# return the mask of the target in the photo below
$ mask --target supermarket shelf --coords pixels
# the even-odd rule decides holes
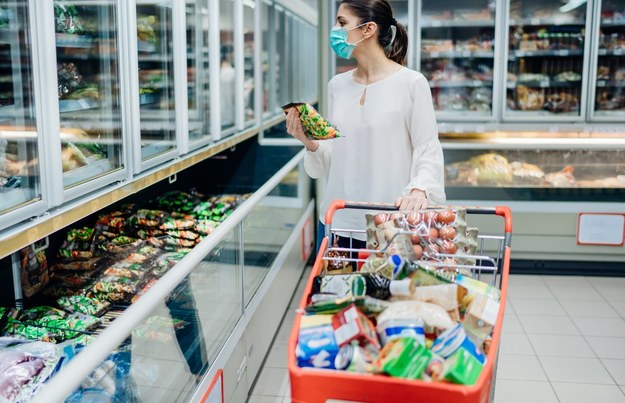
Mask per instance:
[[[168,163],[157,169],[135,177],[132,181],[120,183],[100,190],[89,195],[78,199],[59,208],[29,221],[18,224],[0,233],[0,259],[26,246],[106,207],[121,200],[204,160],[233,147],[242,142],[258,134],[259,128],[253,128],[230,137]]]
[[[507,109],[505,113],[507,117],[517,118],[540,117],[559,117],[564,116],[575,117],[579,117],[580,112],[579,110],[570,112],[555,113],[543,110],[526,111],[522,111],[514,110]]]
[[[56,33],[56,47],[77,48],[92,48],[95,44],[96,40],[93,36],[81,35],[58,33]]]
[[[513,60],[513,58],[530,57],[564,57],[583,56],[583,50],[569,50],[563,49],[561,50],[549,50],[527,51],[518,50],[510,52],[510,59]]]
[[[99,106],[98,101],[92,98],[81,98],[83,99],[71,100],[59,100],[59,110],[61,113],[78,111],[98,108]]]
[[[597,80],[596,83],[596,87],[602,87],[600,88],[606,87],[610,87],[621,88],[625,87],[625,82],[620,81],[606,80]]]
[[[621,117],[621,118],[625,117],[625,108],[618,110],[596,110],[594,113],[595,116],[602,116]]]
[[[563,81],[546,80],[542,81],[525,81],[507,82],[507,89],[513,89],[518,86],[522,86],[536,88],[581,88],[581,81]]]
[[[449,21],[441,20],[429,20],[425,17],[421,24],[422,29],[423,28],[454,27],[495,27],[495,20],[453,20]]]
[[[604,26],[625,26],[625,19],[602,19],[601,21],[601,25]]]
[[[430,88],[449,88],[468,87],[473,88],[486,87],[490,87],[494,84],[492,80],[487,81],[475,80],[466,80],[462,81],[430,81]]]
[[[108,159],[101,159],[79,168],[74,169],[63,174],[63,183],[64,187],[73,186],[88,180],[98,177],[115,169],[113,167]]]
[[[527,26],[556,25],[585,25],[585,21],[582,19],[572,19],[564,17],[553,17],[549,18],[538,18],[516,19],[510,19],[510,26]]]
[[[598,51],[598,55],[601,56],[625,56],[625,49],[614,49],[610,50],[606,49],[599,49]]]
[[[469,51],[449,51],[445,52],[422,52],[422,59],[447,58],[494,58],[494,52],[490,51],[477,51],[473,52]]]
[[[155,52],[157,47],[155,43],[144,41],[137,41],[137,48],[138,52],[144,52],[148,53]]]

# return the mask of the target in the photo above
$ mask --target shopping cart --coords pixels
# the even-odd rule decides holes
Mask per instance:
[[[479,236],[477,254],[469,257],[475,260],[475,264],[459,268],[470,269],[479,279],[501,288],[501,300],[486,363],[476,383],[469,386],[438,382],[427,382],[419,380],[409,380],[381,375],[360,374],[343,371],[298,367],[296,357],[296,348],[302,315],[307,304],[307,298],[311,291],[314,277],[320,274],[324,265],[324,260],[337,259],[336,253],[329,257],[328,253],[332,251],[345,252],[351,249],[329,247],[338,234],[365,232],[361,230],[333,228],[332,223],[335,212],[340,209],[381,210],[397,210],[394,206],[335,200],[325,214],[326,233],[301,300],[288,343],[288,364],[290,379],[292,401],[313,403],[331,401],[366,402],[374,403],[383,402],[442,402],[484,403],[493,400],[497,360],[506,301],[510,258],[512,222],[510,209],[506,207],[483,208],[477,207],[466,207],[467,214],[496,215],[504,218],[504,235]],[[354,261],[349,254],[344,259]],[[483,255],[486,250],[493,256]],[[358,257],[355,261],[362,261]]]

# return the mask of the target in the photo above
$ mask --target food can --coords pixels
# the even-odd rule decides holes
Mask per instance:
[[[369,373],[370,363],[368,359],[368,353],[360,346],[353,344],[348,344],[341,347],[335,359],[335,368],[341,370],[358,373]]]

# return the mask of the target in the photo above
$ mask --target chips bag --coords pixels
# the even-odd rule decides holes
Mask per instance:
[[[290,108],[294,107],[298,110],[304,131],[309,139],[318,140],[324,140],[336,138],[341,136],[338,130],[334,127],[309,104],[305,103],[290,103],[282,107],[286,114]]]

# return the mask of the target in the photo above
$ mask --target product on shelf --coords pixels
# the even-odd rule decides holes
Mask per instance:
[[[566,71],[558,74],[554,77],[555,81],[563,82],[572,81],[577,81],[581,80],[581,76],[579,73],[572,71]]]
[[[447,39],[436,39],[438,40],[430,39],[423,39],[421,42],[421,48],[423,52],[431,53],[436,52],[450,52],[454,50],[453,40]]]
[[[481,185],[499,185],[512,183],[513,174],[512,169],[506,158],[501,155],[493,153],[487,153],[471,158],[468,162],[471,167],[476,171],[477,183]]]
[[[518,75],[518,81],[524,82],[533,81],[548,81],[550,80],[549,76],[545,74],[523,73]],[[512,80],[515,81],[517,80]]]
[[[549,94],[545,100],[544,109],[554,113],[571,112],[575,111],[579,109],[579,97],[576,95],[569,92],[564,91],[560,91],[555,93]]]
[[[146,16],[137,16],[137,37],[139,40],[154,43],[158,42],[157,41],[156,27],[158,23],[157,17],[153,15]]]
[[[86,34],[93,33],[96,27],[95,22],[87,18],[79,12],[81,7],[66,5],[55,2],[54,7],[56,32],[73,35],[78,34]]]
[[[597,67],[597,80],[609,80],[610,78],[610,68],[607,66],[601,65]]]
[[[518,106],[518,109],[525,111],[534,111],[542,109],[545,103],[545,93],[544,89],[540,88],[530,88],[519,84],[516,88],[516,102]]]
[[[574,166],[567,165],[561,171],[546,174],[544,178],[545,182],[549,184],[554,187],[569,187],[574,186],[576,182],[575,178],[573,174],[574,170]]]
[[[19,401],[23,402],[31,400],[41,386],[50,376],[56,368],[60,358],[54,345],[49,343],[41,342],[33,342],[8,338],[4,338],[0,344],[0,401]]]
[[[541,183],[545,175],[542,169],[536,165],[517,161],[509,163],[512,169],[513,179],[514,184],[526,184],[528,185]]]
[[[30,297],[39,291],[47,285],[49,281],[49,273],[47,260],[45,252],[44,250],[35,251],[35,245],[29,245],[28,247],[24,248],[19,251],[20,257],[20,274],[23,294],[27,297]]]

